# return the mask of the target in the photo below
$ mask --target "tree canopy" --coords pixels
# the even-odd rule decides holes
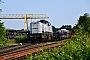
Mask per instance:
[[[83,14],[85,15],[79,17],[78,22],[76,25],[77,26],[72,27],[75,29],[78,29],[78,25],[79,26],[83,27],[85,32],[90,32],[90,18],[88,13]]]
[[[60,28],[57,28],[54,26],[52,26],[53,33],[54,32],[55,32]]]
[[[72,28],[72,26],[70,25],[63,25],[58,29],[64,29],[71,30]]]
[[[0,39],[5,37],[6,35],[5,27],[4,26],[4,22],[1,22],[1,19],[0,22]]]
[[[4,26],[4,22],[1,22],[1,19],[0,22],[0,47],[3,41],[6,36],[6,31]]]

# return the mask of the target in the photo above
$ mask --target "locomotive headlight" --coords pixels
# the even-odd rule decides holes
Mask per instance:
[[[42,38],[44,38],[44,35],[42,35]]]

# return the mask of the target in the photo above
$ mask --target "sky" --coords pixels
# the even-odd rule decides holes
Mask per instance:
[[[84,14],[85,13],[89,13],[90,15],[90,0],[3,0],[1,1],[5,2],[0,4],[0,9],[1,9],[4,11],[0,13],[3,14],[45,14],[50,17],[48,18],[50,19],[45,19],[48,20],[50,22],[51,22],[52,25],[58,28],[62,26],[63,25],[70,25],[74,26],[77,22],[77,20],[79,17],[79,16]],[[13,29],[23,29],[24,27],[24,22],[23,18],[22,20],[12,20],[8,19],[10,20],[1,20],[3,21],[6,28]],[[39,19],[35,20],[34,18],[33,21],[36,21],[41,19]]]

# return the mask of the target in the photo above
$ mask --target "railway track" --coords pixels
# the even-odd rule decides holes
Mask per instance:
[[[20,51],[26,49],[30,47],[31,46],[35,45],[36,44],[38,43],[32,43],[34,44],[28,43],[26,44],[19,45],[21,44],[17,45],[9,46],[1,48],[0,49],[0,56],[12,53]],[[25,49],[23,49],[23,48],[24,48]],[[28,47],[28,46],[29,46],[29,47]]]
[[[12,46],[11,45],[9,49],[9,47],[1,49],[0,52],[0,60],[17,60],[15,59],[20,60],[24,60],[26,55],[30,54],[31,52],[31,54],[37,52],[37,51],[41,51],[45,49],[52,48],[63,44],[67,41],[65,40],[62,41],[58,43],[56,42],[51,42],[47,43],[49,42],[39,43],[29,44],[31,43],[20,45]],[[42,47],[43,46],[45,47]]]

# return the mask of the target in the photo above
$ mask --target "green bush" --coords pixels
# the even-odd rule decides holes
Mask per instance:
[[[81,27],[80,26],[78,30],[76,30],[76,34],[68,41],[62,46],[57,47],[59,48],[45,50],[45,51],[37,53],[37,54],[34,55],[36,56],[29,55],[31,56],[27,56],[31,58],[27,58],[27,60],[31,59],[32,60],[90,60],[90,35],[89,34],[85,32],[86,33],[82,33],[84,32],[84,29]]]
[[[4,39],[0,40],[0,47],[3,47],[9,45],[7,44],[11,44],[11,41],[9,39],[3,38]]]
[[[4,46],[6,43],[6,38],[5,40],[6,34],[6,30],[4,26],[4,22],[1,22],[1,19],[0,21],[0,47]]]
[[[16,43],[27,43],[28,41],[26,37],[27,36],[16,36],[15,39]]]

